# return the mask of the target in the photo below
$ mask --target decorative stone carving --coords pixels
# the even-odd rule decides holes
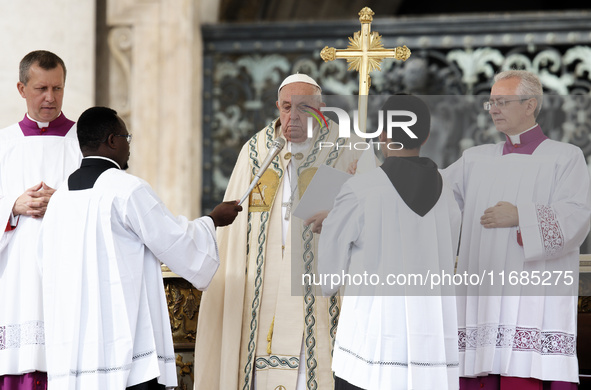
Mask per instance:
[[[124,27],[116,27],[110,30],[108,34],[108,44],[111,58],[113,63],[110,68],[110,78],[109,82],[110,100],[110,106],[118,112],[119,116],[130,126],[131,112],[131,103],[130,99],[131,89],[131,49],[133,44],[133,40],[131,27],[126,26]]]
[[[199,8],[199,4],[190,0],[106,0],[109,47],[109,53],[112,58],[109,82],[111,91],[109,104],[124,116],[129,130],[135,136],[131,145],[130,172],[148,181],[172,212],[192,218],[200,216],[201,194],[200,188],[202,167],[201,153],[203,149],[200,129],[201,117],[202,53],[199,20],[195,15]]]
[[[546,15],[509,15],[475,18],[452,16],[442,18],[388,21],[373,20],[373,28],[382,34],[381,42],[386,46],[406,44],[414,53],[406,63],[390,60],[382,62],[382,72],[372,72],[370,95],[387,95],[402,91],[420,95],[487,95],[490,90],[492,78],[496,72],[511,68],[527,69],[536,72],[543,82],[547,94],[590,94],[591,13],[559,16],[550,13]],[[335,26],[309,25],[287,29],[280,26],[224,27],[209,26],[205,28],[206,70],[215,75],[211,88],[206,88],[205,93],[212,102],[204,105],[204,116],[215,117],[214,121],[204,123],[205,136],[214,140],[205,156],[211,155],[211,167],[205,161],[204,182],[209,191],[204,197],[204,209],[209,209],[222,196],[241,145],[257,131],[278,115],[275,105],[276,88],[282,78],[294,72],[307,73],[319,82],[324,94],[343,95],[357,94],[358,85],[353,74],[347,72],[342,61],[323,63],[320,57],[323,46],[343,46],[342,32],[357,28],[357,23],[352,21]],[[488,114],[480,110],[474,117],[466,118],[467,123],[460,127],[450,122],[437,143],[428,143],[429,153],[442,168],[457,159],[465,148],[483,143],[498,142],[501,138],[489,122]],[[554,106],[557,102],[549,98],[544,104],[543,117],[550,124],[543,127],[551,138],[573,143],[582,148],[587,157],[591,157],[587,112],[580,101],[574,100],[563,107]],[[273,79],[268,78],[264,84],[252,76],[262,64],[266,63],[265,70],[274,67]],[[442,115],[454,106],[451,98],[449,104],[438,111]],[[474,100],[475,108],[481,102]]]

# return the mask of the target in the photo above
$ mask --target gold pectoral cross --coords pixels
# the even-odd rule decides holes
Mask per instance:
[[[321,58],[326,62],[341,58],[346,59],[349,64],[348,70],[354,70],[359,72],[359,128],[365,132],[365,126],[367,114],[367,99],[360,96],[367,96],[371,85],[371,80],[369,72],[376,70],[381,70],[380,64],[383,59],[388,58],[392,58],[405,61],[410,57],[411,52],[405,45],[394,49],[385,49],[381,41],[381,36],[376,32],[371,32],[371,25],[374,13],[369,7],[365,7],[359,13],[359,19],[361,23],[361,31],[355,32],[353,38],[349,37],[349,44],[347,49],[337,49],[325,46],[320,53]]]

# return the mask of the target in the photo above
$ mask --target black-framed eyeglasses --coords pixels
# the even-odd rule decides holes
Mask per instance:
[[[507,104],[507,103],[515,101],[523,101],[531,99],[529,98],[519,98],[521,99],[516,99],[510,100],[502,99],[491,101],[487,101],[483,102],[483,106],[484,110],[489,111],[492,109],[493,105],[498,108],[500,109],[504,108]]]

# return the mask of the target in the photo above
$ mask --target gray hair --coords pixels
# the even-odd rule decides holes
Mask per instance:
[[[495,83],[501,80],[516,78],[520,79],[520,82],[517,88],[516,93],[521,96],[525,96],[529,98],[535,98],[537,102],[537,106],[534,113],[534,117],[537,118],[542,106],[543,100],[543,89],[542,84],[538,76],[531,72],[524,70],[506,70],[495,75],[494,80]]]
[[[30,77],[29,72],[31,66],[36,65],[45,70],[52,70],[60,66],[62,67],[65,83],[66,75],[66,68],[62,59],[54,53],[43,50],[38,50],[29,53],[22,59],[19,65],[19,81],[25,85],[28,83]]]

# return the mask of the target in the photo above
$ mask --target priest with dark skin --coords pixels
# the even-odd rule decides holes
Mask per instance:
[[[83,158],[80,168],[72,173],[53,195],[44,217],[39,248],[44,301],[44,314],[47,367],[50,388],[98,390],[102,389],[161,390],[177,386],[173,342],[161,270],[162,263],[201,291],[207,289],[220,264],[220,260],[214,228],[231,224],[242,209],[236,201],[220,202],[209,215],[192,220],[172,214],[144,180],[124,172],[128,167],[132,137],[122,119],[109,107],[93,107],[83,112],[77,123],[77,134]],[[70,298],[71,302],[64,306],[63,301]]]

